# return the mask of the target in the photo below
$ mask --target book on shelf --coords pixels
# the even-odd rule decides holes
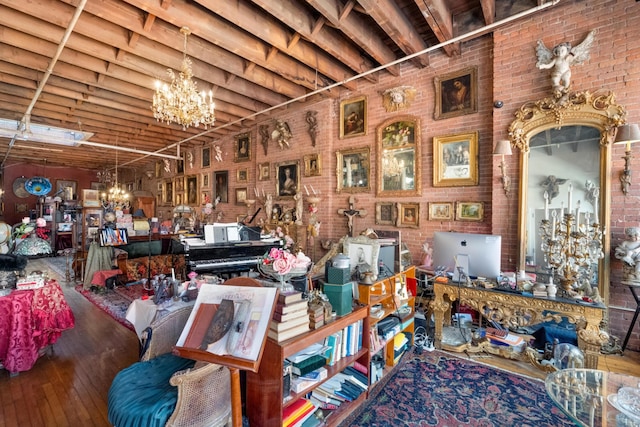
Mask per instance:
[[[283,427],[291,427],[302,420],[307,415],[314,412],[316,408],[309,399],[300,398],[288,406],[283,409]]]
[[[323,344],[318,342],[311,345],[302,350],[291,355],[286,359],[293,363],[295,362],[299,362],[308,358],[314,355],[321,354],[327,349]]]
[[[301,309],[283,314],[282,313],[274,312],[272,320],[279,322],[285,322],[292,319],[303,317],[309,318],[307,311],[302,307]]]
[[[268,337],[278,342],[279,343],[297,336],[309,331],[309,327],[308,323],[304,323],[304,324],[296,326],[290,329],[284,330],[286,331],[279,332],[269,329],[268,333]]]
[[[314,405],[318,408],[331,410],[338,409],[341,403],[340,401],[335,401],[339,403],[337,403],[325,402],[320,400],[313,395],[312,394],[309,398]]]
[[[304,315],[296,318],[295,317],[286,321],[279,322],[274,320],[270,321],[270,330],[278,332],[282,332],[293,328],[297,326],[310,323],[308,317],[305,313]]]
[[[325,365],[326,361],[324,357],[320,355],[314,355],[300,362],[292,363],[292,373],[299,375],[304,375],[309,373]]]
[[[324,320],[320,320],[316,321],[310,320],[309,323],[309,328],[313,330],[318,329],[323,326],[324,326]]]
[[[276,303],[275,312],[281,314],[286,314],[297,311],[302,310],[306,312],[308,304],[306,300],[300,300],[288,304]]]
[[[192,349],[200,349],[219,356],[232,356],[256,362],[259,356],[269,327],[270,317],[276,301],[277,288],[264,288],[236,286],[203,285],[200,289],[192,311],[176,344],[177,348]]]
[[[303,294],[302,292],[293,290],[289,290],[291,291],[281,291],[278,296],[278,301],[276,301],[280,304],[286,305],[294,302],[302,300]]]

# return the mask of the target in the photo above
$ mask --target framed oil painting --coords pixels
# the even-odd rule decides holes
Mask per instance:
[[[183,177],[176,177],[174,181],[174,189],[176,192],[180,192],[184,191],[185,187],[185,178]]]
[[[398,210],[399,213],[397,223],[397,227],[406,227],[419,228],[420,208],[419,203],[399,203]]]
[[[198,195],[199,197],[198,176],[196,175],[191,175],[186,177],[186,203],[190,205],[199,205]]]
[[[247,199],[247,187],[243,187],[243,188],[235,188],[236,205],[245,205],[245,203]]]
[[[163,198],[163,203],[166,205],[171,205],[173,202],[173,181],[171,180],[167,180],[164,185]]]
[[[91,189],[82,189],[82,202],[83,207],[101,207],[99,196],[99,191]]]
[[[210,167],[211,157],[211,146],[207,146],[202,148],[201,153],[201,164],[202,168],[206,168]]]
[[[434,78],[435,87],[435,98],[436,102],[434,114],[434,120],[444,119],[478,112],[477,77],[477,67],[474,66],[440,76]]]
[[[378,262],[380,246],[376,239],[371,239],[365,236],[359,236],[355,237],[346,237],[343,244],[343,253],[348,256],[350,260],[351,275],[363,274],[367,272],[373,272],[374,274],[378,272]]]
[[[449,221],[454,219],[454,206],[452,202],[430,202],[428,210],[428,219],[431,220]]]
[[[209,172],[205,172],[201,174],[201,187],[206,189],[207,188],[210,186],[210,174]]]
[[[183,152],[180,159],[176,160],[176,173],[179,174],[184,174],[184,168],[185,162],[184,158],[185,156]]]
[[[91,182],[90,185],[91,189],[101,191],[106,191],[107,187],[106,183],[100,182]]]
[[[304,166],[305,164],[304,175],[305,177],[316,176],[321,176],[321,157],[317,153],[315,154],[304,155]]]
[[[214,199],[219,198],[220,203],[228,203],[228,171],[218,171],[214,173],[215,184],[214,182]]]
[[[484,206],[483,202],[456,202],[456,220],[461,221],[482,221],[484,217],[484,212],[483,210]]]
[[[367,125],[367,100],[366,96],[356,98],[342,101],[340,104],[340,139],[359,136],[362,135],[366,135]]]
[[[236,136],[234,144],[234,162],[240,162],[247,161],[251,160],[251,133],[247,132]]]
[[[248,168],[241,168],[237,170],[237,182],[240,183],[246,183],[248,180]]]
[[[269,162],[266,162],[262,163],[258,163],[258,180],[261,181],[266,181],[270,180],[270,164]]]
[[[277,185],[276,194],[282,198],[291,198],[295,195],[299,188],[300,182],[300,169],[298,161],[291,161],[287,162],[276,163],[276,187]]]
[[[337,193],[345,192],[345,193],[368,192],[370,189],[370,149],[368,146],[361,148],[336,151],[337,161],[337,167],[336,171],[337,179]]]
[[[396,203],[392,202],[376,202],[376,212],[375,223],[378,225],[396,225],[397,211],[396,207]]]
[[[433,174],[433,187],[444,187],[471,186],[478,185],[478,132],[472,132],[470,133],[442,136],[433,138],[433,157],[434,161]]]
[[[413,116],[398,116],[383,122],[377,129],[378,156],[377,161],[377,196],[419,196],[421,184],[421,151],[420,120]]]

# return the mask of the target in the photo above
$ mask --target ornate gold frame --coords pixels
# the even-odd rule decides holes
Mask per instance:
[[[377,196],[421,196],[421,133],[420,118],[413,116],[405,115],[392,118],[387,120],[377,127],[377,133]],[[405,189],[392,187],[402,186],[402,176],[413,176],[413,188]],[[400,173],[399,184],[395,185],[390,178],[398,175],[397,169],[405,167],[404,173]]]
[[[478,167],[478,132],[476,132],[433,137],[433,187],[440,187],[474,186],[478,184],[479,180]],[[448,154],[455,148],[464,150],[468,161],[464,163],[453,164]]]
[[[518,241],[525,242],[527,237],[526,224],[528,176],[529,172],[528,162],[529,142],[532,136],[544,130],[565,126],[576,125],[593,126],[601,131],[600,149],[600,225],[605,230],[610,230],[611,183],[611,144],[617,127],[625,123],[626,109],[615,102],[615,93],[608,91],[582,91],[568,94],[560,99],[550,97],[526,103],[516,112],[516,118],[510,125],[508,131],[512,145],[520,150],[519,208]],[[610,233],[603,233],[603,252],[607,255],[599,262],[598,275],[598,285],[600,294],[606,303],[609,297],[610,241]],[[525,270],[525,244],[519,244],[519,270]]]
[[[367,147],[336,151],[337,162],[336,171],[337,182],[336,193],[348,193],[369,192],[371,187],[370,158],[370,148],[366,146]],[[365,174],[366,178],[366,185],[359,186],[357,185],[348,185],[349,181],[346,172],[345,159],[349,159],[355,163],[348,163],[356,167],[356,172]]]

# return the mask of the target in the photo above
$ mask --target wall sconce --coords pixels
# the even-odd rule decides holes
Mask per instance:
[[[145,173],[148,179],[151,179],[153,177],[154,173],[154,172],[150,170],[146,170],[148,171],[145,171]]]
[[[506,195],[509,194],[511,178],[507,174],[507,166],[504,159],[504,155],[512,155],[511,146],[510,140],[499,140],[496,145],[493,154],[496,155],[501,155],[501,161],[499,166],[501,170],[501,181]]]
[[[621,189],[624,195],[627,195],[631,182],[631,178],[632,172],[630,167],[630,163],[632,158],[631,151],[631,144],[640,141],[640,127],[636,124],[626,124],[618,127],[615,139],[613,144],[626,144],[625,155],[623,158],[625,161],[625,166],[620,175]]]

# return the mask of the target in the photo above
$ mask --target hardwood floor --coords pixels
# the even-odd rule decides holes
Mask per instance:
[[[107,392],[116,373],[138,359],[138,340],[134,333],[121,325],[88,301],[70,286],[63,286],[66,298],[74,313],[76,320],[76,327],[64,332],[50,352],[39,359],[31,370],[12,377],[4,370],[0,370],[0,427],[40,427],[44,426],[61,427],[109,426],[107,415]],[[622,355],[601,356],[599,369],[640,376],[640,353],[627,351]],[[546,375],[529,365],[496,357],[472,355],[473,359],[515,372],[542,379]]]

